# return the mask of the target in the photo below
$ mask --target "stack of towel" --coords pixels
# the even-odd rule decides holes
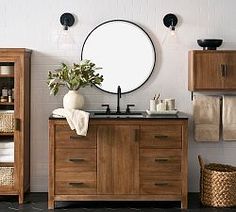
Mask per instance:
[[[14,142],[12,141],[0,141],[0,162],[7,162],[9,163],[14,162]]]

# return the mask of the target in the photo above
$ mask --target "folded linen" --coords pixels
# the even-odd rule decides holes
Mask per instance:
[[[7,162],[11,163],[14,162],[14,155],[9,155],[11,156],[7,155],[1,155],[0,158],[0,162]]]
[[[10,155],[8,156],[13,155],[14,155],[14,149],[13,148],[7,149],[8,148],[1,149],[0,147],[0,156],[5,155]]]
[[[220,122],[220,97],[212,96],[195,96],[193,103],[193,109],[194,129],[194,136],[196,141],[219,141],[219,137],[220,131],[219,132]]]
[[[223,105],[222,114],[223,132],[223,140],[229,141],[230,140],[236,140],[236,96],[223,96]]]
[[[14,142],[8,141],[3,141],[5,142],[1,141],[0,142],[0,149],[6,149],[4,148],[9,149],[9,148],[12,149],[14,148]]]
[[[55,115],[57,115],[62,116],[66,118],[69,125],[71,129],[72,130],[76,129],[75,130],[78,135],[86,136],[87,134],[89,118],[89,113],[81,110],[70,109],[58,108],[59,109],[55,109],[52,113]]]

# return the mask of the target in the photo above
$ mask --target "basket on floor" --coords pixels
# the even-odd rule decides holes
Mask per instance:
[[[212,163],[204,165],[203,159],[199,156],[198,157],[199,161],[201,170],[200,183],[200,191],[201,201],[203,205],[211,206],[216,207],[229,207],[236,206],[236,167],[235,167],[228,165]]]
[[[14,168],[12,167],[0,167],[0,186],[12,186],[14,183],[14,178],[13,174],[14,172]]]
[[[0,132],[13,132],[14,130],[14,111],[10,110],[5,110],[7,111],[0,111]]]

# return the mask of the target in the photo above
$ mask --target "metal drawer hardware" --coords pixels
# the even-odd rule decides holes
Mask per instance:
[[[70,159],[69,160],[69,161],[74,162],[81,162],[86,160],[82,158],[72,158]]]
[[[165,162],[169,161],[169,158],[155,158],[155,161],[158,162]]]
[[[81,138],[83,136],[77,135],[75,136],[70,136],[71,141],[72,140],[76,140]]]
[[[139,138],[139,129],[135,129],[135,142],[138,142]]]
[[[222,77],[226,77],[227,75],[227,64],[221,64],[221,75]]]
[[[169,137],[166,135],[155,135],[154,138],[161,139],[167,139]]]
[[[153,185],[158,186],[167,186],[169,184],[166,182],[158,182],[160,183],[156,183]]]
[[[19,118],[15,118],[15,127],[14,127],[16,131],[20,131],[20,119]]]
[[[74,186],[80,186],[85,184],[82,182],[72,182],[74,183],[69,183],[69,185]]]

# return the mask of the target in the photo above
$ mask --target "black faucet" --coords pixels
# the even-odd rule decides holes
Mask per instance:
[[[120,104],[121,92],[121,88],[119,85],[117,88],[117,109],[116,113],[119,114],[121,113],[120,108]]]

